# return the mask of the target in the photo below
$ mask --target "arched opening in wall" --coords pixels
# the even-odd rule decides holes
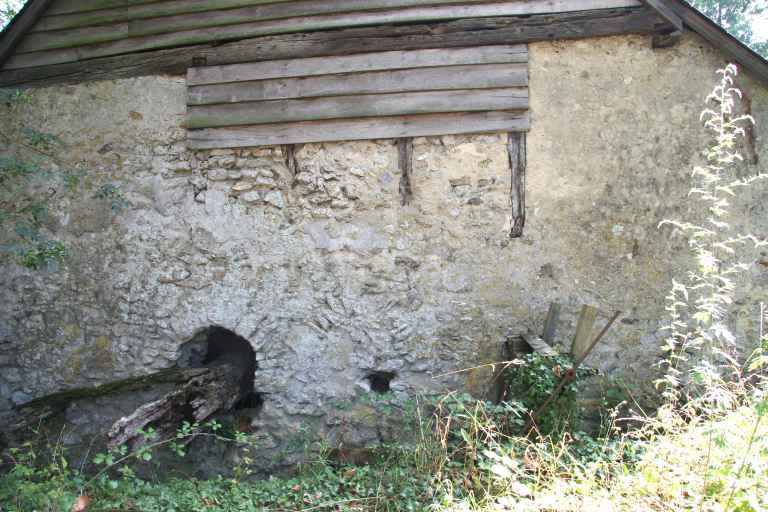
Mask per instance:
[[[395,376],[394,372],[380,371],[375,371],[368,374],[366,377],[371,391],[378,394],[383,394],[387,393],[391,390],[390,385]]]
[[[254,379],[257,366],[254,349],[249,342],[232,331],[216,326],[212,326],[197,333],[192,339],[181,346],[177,366],[184,368],[200,368],[215,365],[227,365],[240,376],[240,397],[234,407],[236,409],[260,410],[263,403],[262,395],[254,390]]]

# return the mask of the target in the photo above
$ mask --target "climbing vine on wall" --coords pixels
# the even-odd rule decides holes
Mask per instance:
[[[86,173],[83,169],[75,168],[61,160],[59,156],[65,148],[64,142],[56,135],[28,127],[21,128],[20,132],[11,133],[7,127],[0,127],[0,261],[5,262],[13,261],[31,269],[54,268],[64,263],[68,253],[67,245],[52,234],[50,210],[62,194],[78,192],[83,195],[82,180]],[[127,204],[119,188],[110,182],[96,186],[90,198],[108,203],[113,212],[121,209]],[[18,90],[0,89],[0,107],[8,111],[30,100],[28,94]]]

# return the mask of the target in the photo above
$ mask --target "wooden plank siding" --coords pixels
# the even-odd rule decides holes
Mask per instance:
[[[365,27],[257,37],[224,44],[212,43],[113,56],[60,64],[0,71],[0,86],[18,86],[29,87],[81,82],[87,80],[113,79],[160,74],[182,75],[193,65],[221,65],[277,59],[353,54],[376,51],[460,47],[520,43],[558,39],[573,39],[625,34],[652,34],[668,32],[671,26],[654,12],[644,7],[634,7],[524,16],[461,19],[444,22]]]
[[[187,146],[194,149],[233,148],[239,147],[305,143],[309,142],[340,141],[460,134],[466,134],[511,131],[526,131],[531,127],[528,112],[502,112],[491,112],[458,113],[354,119],[344,119],[308,122],[259,125],[240,127],[188,130]]]
[[[339,75],[249,81],[190,87],[189,92],[188,105],[193,106],[221,103],[241,102],[331,96],[345,96],[358,94],[375,94],[424,91],[434,90],[436,83],[445,91],[475,88],[498,88],[526,86],[528,81],[527,67],[520,64],[493,64],[489,65],[441,67],[410,70],[399,70]]]
[[[528,129],[528,94],[527,49],[525,45],[495,45],[482,47],[384,52],[325,58],[310,58],[194,68],[188,70],[188,97],[187,124],[190,147],[235,147],[239,145],[288,144],[342,140],[404,137],[497,131],[517,131]]]
[[[151,2],[136,0],[115,0],[76,2],[55,0],[48,11],[20,41],[12,57],[5,62],[3,69],[17,69],[66,63],[151,50],[242,39],[271,35],[345,28],[361,26],[443,21],[470,18],[530,15],[642,6],[638,0],[510,0],[504,1],[460,0],[302,0],[298,1],[232,0],[190,0]]]
[[[395,51],[357,54],[347,56],[298,59],[288,59],[231,65],[190,68],[187,73],[187,85],[192,86],[207,84],[260,80],[273,78],[296,77],[388,70],[446,66],[509,63],[528,63],[528,53],[526,45],[489,45],[469,48],[433,49],[410,51]]]

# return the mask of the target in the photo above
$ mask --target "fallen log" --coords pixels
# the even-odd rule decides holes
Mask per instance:
[[[127,443],[132,449],[144,443],[144,433],[150,425],[154,429],[158,439],[172,438],[183,421],[196,422],[203,422],[218,412],[223,412],[230,409],[242,398],[244,393],[242,382],[248,366],[230,357],[225,357],[216,360],[207,367],[200,368],[196,375],[192,375],[171,392],[154,401],[144,404],[127,417],[122,417],[114,423],[107,434],[108,444],[110,448]]]
[[[16,408],[13,420],[0,427],[6,439],[4,443],[10,445],[36,434],[42,429],[54,434],[66,424],[83,437],[106,435],[106,445],[110,448],[124,444],[134,449],[146,441],[143,433],[151,426],[160,439],[173,437],[183,421],[203,422],[230,409],[250,391],[247,385],[252,368],[247,360],[235,354],[223,354],[199,368],[173,368],[147,375],[113,382],[94,387],[73,389],[37,398]],[[88,421],[72,421],[73,417],[84,412]],[[118,404],[111,408],[104,406],[108,402]],[[93,410],[100,411],[94,421]]]

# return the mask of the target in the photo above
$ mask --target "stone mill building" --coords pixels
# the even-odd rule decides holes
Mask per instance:
[[[709,138],[698,119],[719,68],[734,61],[740,68],[737,84],[748,100],[739,104],[757,123],[744,140],[742,173],[759,173],[768,161],[768,63],[681,0],[31,0],[0,37],[0,87],[23,89],[26,100],[2,106],[1,154],[21,151],[25,127],[54,134],[62,141],[52,166],[77,171],[85,191],[58,191],[45,230],[66,243],[70,254],[59,269],[32,271],[4,258],[0,282],[0,425],[12,425],[19,406],[46,395],[94,387],[178,367],[195,368],[223,353],[248,359],[241,390],[251,434],[261,437],[265,450],[277,450],[298,433],[312,431],[338,445],[372,444],[396,433],[361,397],[384,392],[401,398],[459,389],[481,397],[488,393],[493,373],[483,364],[503,359],[509,337],[541,334],[551,303],[560,304],[553,343],[568,348],[584,304],[597,308],[595,330],[617,309],[621,315],[587,363],[647,390],[654,375],[666,322],[664,301],[673,277],[683,275],[692,262],[684,235],[658,223],[693,213],[687,201],[691,168],[700,163]],[[149,391],[139,389],[117,398],[96,397],[63,412],[72,425],[110,425]],[[768,273],[758,258],[749,268],[734,306],[734,327],[747,337],[756,334],[755,304],[766,297]],[[757,236],[768,238],[768,188],[756,187],[748,204],[737,205],[737,224]],[[101,182],[120,190],[121,207],[91,192]],[[86,427],[74,430],[66,442],[85,442]]]

